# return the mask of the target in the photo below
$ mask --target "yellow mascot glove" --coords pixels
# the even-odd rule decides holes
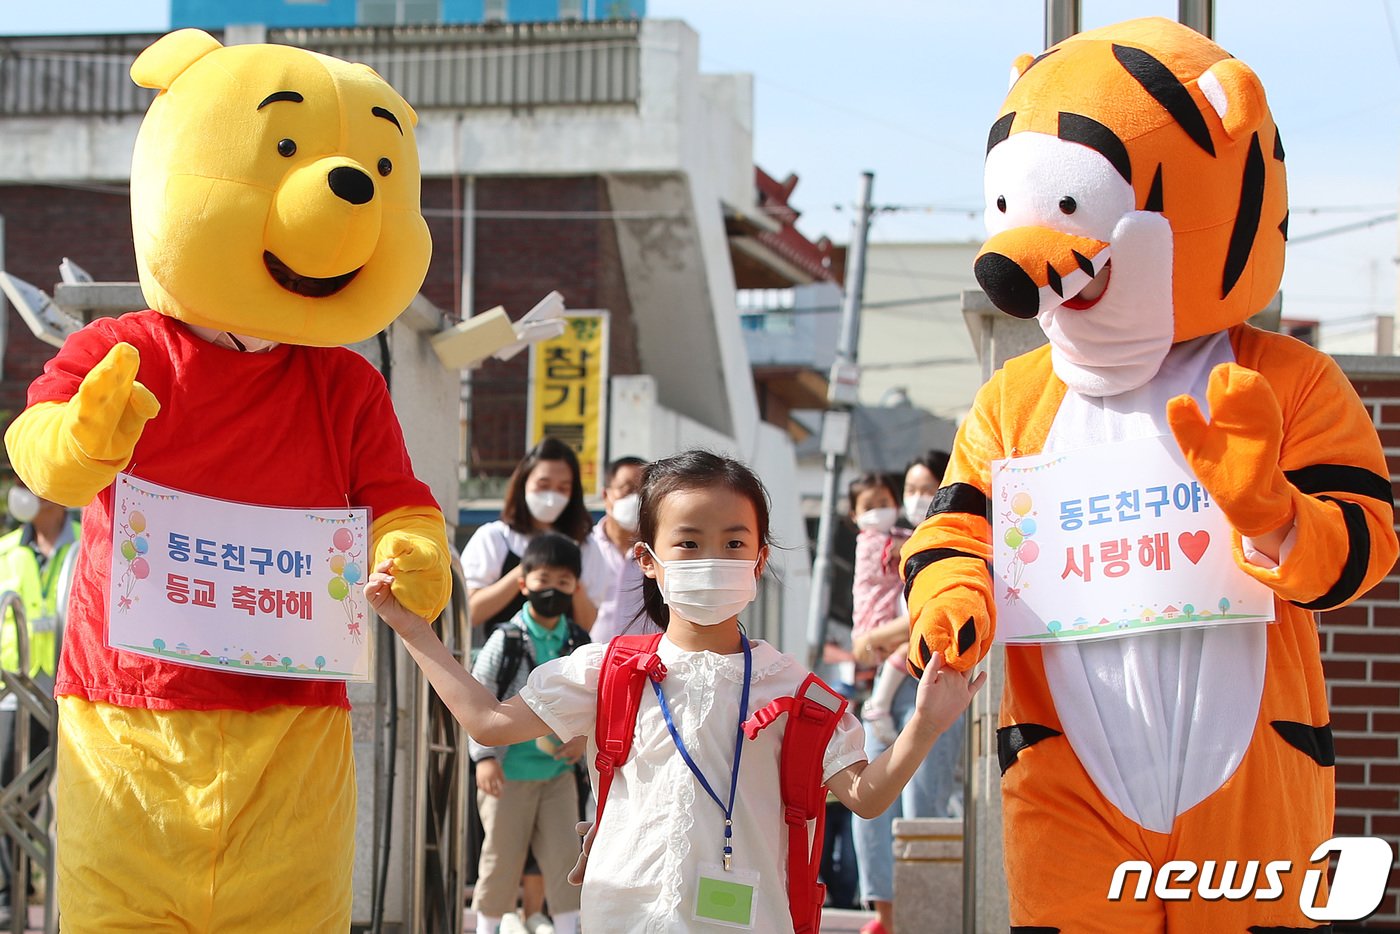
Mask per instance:
[[[371,531],[374,542],[374,567],[386,560],[393,561],[393,596],[409,611],[430,621],[439,615],[449,600],[452,586],[451,569],[451,552],[446,536],[446,526],[442,515],[437,509],[410,507],[392,511],[374,523]]]
[[[961,672],[967,671],[983,657],[991,646],[994,632],[994,609],[988,582],[980,586],[955,580],[965,575],[934,574],[936,568],[929,568],[915,578],[909,594],[911,633],[907,667],[912,675],[920,676],[934,655],[941,656],[946,667]],[[971,573],[987,578],[985,565],[975,559],[958,557],[948,561],[980,565],[980,569],[972,568]]]
[[[128,465],[146,423],[160,411],[160,402],[136,377],[140,361],[137,350],[127,343],[118,343],[85,375],[75,395],[67,401],[36,404],[19,416],[6,433],[6,445],[17,472],[36,494],[66,506],[84,507]]]
[[[1173,435],[1195,474],[1232,525],[1243,536],[1254,538],[1282,529],[1294,520],[1293,491],[1280,466],[1284,419],[1277,399],[1268,382],[1257,372],[1230,362],[1216,366],[1210,375],[1207,394],[1212,419],[1207,423],[1194,399],[1184,394],[1168,401],[1167,416]]]

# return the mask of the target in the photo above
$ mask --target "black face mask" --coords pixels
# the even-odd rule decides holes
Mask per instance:
[[[546,617],[559,617],[569,610],[572,604],[572,595],[553,588],[536,591],[528,589],[526,596],[531,608],[537,616]]]

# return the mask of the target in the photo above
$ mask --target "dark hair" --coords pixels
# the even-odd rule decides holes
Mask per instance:
[[[615,459],[607,464],[604,476],[604,485],[610,487],[618,471],[625,467],[645,468],[648,462],[643,459],[633,456],[623,456]]]
[[[530,474],[541,461],[557,461],[566,463],[572,473],[572,485],[569,501],[562,513],[552,524],[552,529],[565,535],[579,543],[583,542],[592,527],[592,520],[585,506],[579,464],[574,450],[563,442],[551,437],[546,437],[528,451],[516,467],[509,480],[500,519],[512,529],[526,536],[533,536],[537,531],[526,502],[525,487]]]
[[[876,489],[883,488],[889,492],[894,502],[898,504],[901,498],[901,492],[890,474],[881,472],[868,472],[861,475],[851,482],[848,487],[848,499],[850,511],[854,512],[857,499],[861,494]]]
[[[581,577],[581,551],[577,543],[562,534],[550,531],[538,534],[528,542],[520,561],[521,573],[528,575],[531,571],[541,568],[554,568],[570,571],[576,578]]]
[[[905,473],[917,466],[921,466],[929,470],[935,477],[940,484],[947,471],[950,457],[949,453],[938,449],[931,449],[924,454],[912,460],[905,468]]]
[[[755,510],[758,527],[757,532],[760,546],[770,546],[769,497],[761,481],[746,465],[734,459],[702,449],[691,449],[654,462],[645,467],[641,490],[638,541],[649,546],[655,546],[660,505],[671,493],[697,489],[726,489],[749,499]],[[656,580],[644,577],[642,584],[643,612],[663,630],[667,627],[669,617]]]

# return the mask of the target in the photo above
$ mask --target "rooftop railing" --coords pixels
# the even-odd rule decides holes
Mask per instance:
[[[518,111],[557,106],[636,105],[640,96],[640,23],[634,20],[605,22],[292,29],[268,29],[267,42],[294,45],[372,66],[417,109],[507,108]],[[131,62],[158,34],[0,37],[0,116],[118,116],[143,113],[155,92],[135,86],[128,75]]]

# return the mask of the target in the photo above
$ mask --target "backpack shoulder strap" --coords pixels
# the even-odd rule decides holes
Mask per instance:
[[[595,825],[601,822],[615,768],[621,765],[630,754],[641,697],[648,679],[659,682],[665,678],[666,670],[656,652],[661,634],[616,637],[608,643],[599,675],[597,698],[595,737],[597,752],[595,763],[598,779]]]
[[[780,752],[780,789],[789,836],[788,861],[788,891],[790,912],[796,934],[816,934],[819,930],[826,887],[817,882],[822,852],[826,794],[822,772],[823,761],[828,744],[848,704],[847,700],[810,672],[795,695],[780,698],[756,712],[743,726],[750,740],[785,713],[788,717]],[[815,836],[809,845],[809,823],[816,819]]]
[[[566,619],[567,633],[564,645],[560,652],[561,656],[570,654],[581,645],[590,644],[592,640],[588,632],[570,619]]]
[[[496,680],[496,696],[498,701],[503,700],[518,672],[522,663],[525,651],[524,642],[524,633],[516,626],[507,624],[499,628],[503,637],[503,654]]]

